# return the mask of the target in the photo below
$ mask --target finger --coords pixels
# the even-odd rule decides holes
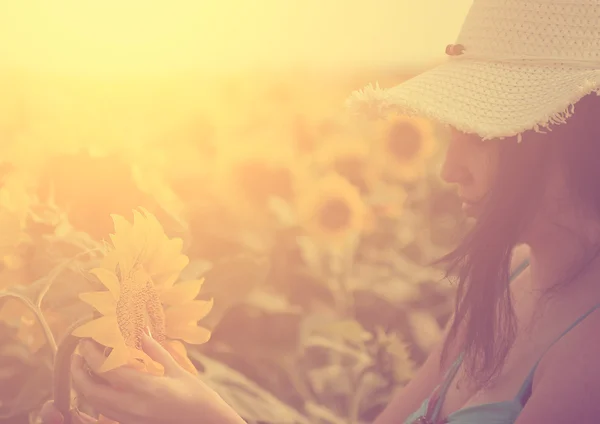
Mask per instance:
[[[121,391],[119,391],[110,386],[97,381],[88,371],[85,367],[85,360],[79,355],[74,355],[71,367],[71,374],[74,387],[96,408],[100,410],[101,407],[115,403],[120,404],[124,402],[127,396]]]
[[[40,411],[40,418],[42,424],[61,424],[65,421],[62,415],[54,405],[53,401],[47,401],[43,406]]]
[[[121,423],[131,422],[131,416],[129,413],[129,407],[135,403],[134,397],[129,393],[117,390],[108,385],[97,382],[88,372],[85,368],[85,360],[79,355],[74,355],[71,367],[72,382],[75,389],[83,395],[88,403],[97,411],[103,415]],[[76,410],[72,410],[72,414],[78,415],[77,419],[84,424],[87,424],[84,420],[85,415]],[[96,419],[91,422],[96,422]]]
[[[185,371],[175,360],[167,350],[148,334],[144,333],[142,337],[142,349],[150,358],[163,366],[167,375],[173,375],[180,374]]]
[[[86,414],[82,413],[78,410],[77,409],[73,409],[70,411],[72,419],[72,424],[94,424],[98,423],[98,420]]]
[[[104,372],[100,374],[94,374],[99,378],[106,381],[116,388],[132,388],[137,389],[145,387],[149,383],[148,378],[149,376],[124,366]],[[79,348],[85,362],[92,370],[96,370],[100,368],[106,359],[104,351],[104,347],[89,339],[85,339],[80,342]]]

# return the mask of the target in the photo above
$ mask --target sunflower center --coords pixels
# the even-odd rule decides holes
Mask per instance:
[[[393,125],[389,131],[387,143],[389,152],[399,161],[408,162],[415,158],[422,146],[422,136],[415,126],[407,122],[400,122]]]
[[[320,207],[319,217],[319,221],[322,227],[330,231],[339,231],[348,227],[350,223],[352,212],[346,201],[342,198],[333,198],[328,200]]]
[[[153,337],[160,342],[164,341],[165,331],[165,316],[159,296],[152,282],[149,278],[141,278],[140,273],[135,273],[131,276],[121,279],[121,291],[119,299],[117,303],[116,312],[118,325],[126,345],[138,349],[142,349],[142,335],[148,328]]]

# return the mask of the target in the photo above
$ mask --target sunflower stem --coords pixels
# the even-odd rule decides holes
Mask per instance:
[[[19,300],[29,308],[34,314],[43,331],[46,338],[50,347],[54,358],[56,354],[57,350],[57,345],[53,334],[42,312],[40,307],[32,302],[29,298],[21,294],[5,290],[0,292],[0,298],[11,297]]]
[[[364,366],[352,379],[352,392],[350,398],[348,416],[348,420],[350,424],[355,424],[360,422],[360,416],[362,401],[362,395],[365,390],[364,381],[365,376],[370,372],[374,371],[376,367],[372,362]]]
[[[53,393],[54,403],[56,407],[65,419],[64,424],[71,424],[71,381],[70,368],[71,358],[79,342],[79,338],[72,335],[73,330],[95,318],[92,316],[87,316],[82,318],[69,327],[59,344],[56,356],[54,361],[53,382]]]

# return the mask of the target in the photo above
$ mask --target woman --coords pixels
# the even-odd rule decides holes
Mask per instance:
[[[596,331],[600,323],[600,190],[595,186],[600,180],[600,34],[600,0],[475,0],[459,35],[458,44],[448,46],[449,61],[390,90],[367,88],[350,98],[350,106],[361,113],[411,112],[425,115],[449,127],[453,132],[442,171],[443,179],[458,186],[467,214],[477,219],[474,227],[455,251],[441,259],[458,281],[455,312],[444,337],[415,377],[377,418],[376,423],[525,424],[600,423],[600,339]],[[92,365],[103,358],[101,350],[91,342],[83,343],[72,367],[74,385],[98,411],[125,424],[142,423],[242,423],[242,419],[202,382],[182,370],[159,344],[147,337],[144,342],[146,353],[166,367],[164,378],[139,374],[129,369],[116,369],[103,376],[120,390],[99,383],[85,371],[85,362]],[[46,405],[43,415],[45,423],[61,422],[51,404]],[[526,245],[530,252],[524,262],[512,257],[517,245]],[[89,417],[77,417],[78,422],[90,422]]]

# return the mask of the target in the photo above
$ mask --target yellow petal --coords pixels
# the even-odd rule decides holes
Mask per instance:
[[[140,350],[130,347],[129,349],[130,357],[141,360],[144,365],[144,369],[151,374],[160,376],[164,374],[164,367],[159,363],[151,359],[144,351]]]
[[[100,367],[96,372],[101,373],[106,372],[112,370],[121,366],[127,365],[130,361],[130,357],[128,348],[123,343],[118,346],[114,347],[108,357]]]
[[[110,215],[113,219],[115,230],[114,234],[109,235],[115,249],[118,253],[118,262],[122,273],[128,273],[133,266],[136,257],[138,253],[135,249],[133,238],[134,237],[132,224],[119,215]]]
[[[130,236],[133,229],[133,225],[122,216],[116,214],[112,214],[111,217],[113,220],[115,230],[114,234],[119,235]]]
[[[147,271],[143,268],[137,268],[133,273],[131,276],[133,280],[134,285],[136,285],[136,287],[142,287],[150,280],[150,276]]]
[[[188,343],[193,344],[201,344],[205,343],[210,340],[211,332],[206,328],[188,325],[177,326],[177,325],[172,327],[167,326],[166,334],[169,338],[174,339],[182,340]]]
[[[157,287],[168,288],[172,286],[178,279],[182,270],[178,270],[176,271],[169,272],[158,274],[153,274],[153,281]]]
[[[107,347],[115,348],[124,342],[121,336],[116,316],[104,316],[86,323],[75,329],[72,334],[77,337],[88,337]]]
[[[205,279],[201,279],[199,280],[192,280],[179,283],[167,289],[161,293],[161,302],[166,305],[173,305],[180,304],[194,300],[198,294]]]
[[[119,299],[120,292],[120,288],[119,281],[115,273],[103,268],[95,268],[90,271],[90,273],[96,276],[100,281],[112,294],[115,300]]]
[[[164,274],[172,274],[176,272],[180,272],[188,265],[189,261],[188,257],[181,253],[183,248],[183,240],[179,238],[175,238],[171,239],[167,239],[161,243],[159,250],[158,248],[148,266],[149,272],[155,276],[155,280],[158,284],[159,276],[164,276]]]
[[[115,315],[117,302],[113,295],[109,290],[104,292],[90,292],[80,293],[79,296],[80,299],[94,308],[103,315]]]
[[[128,238],[121,234],[115,235],[109,235],[115,247],[115,251],[118,267],[121,274],[128,274],[133,267],[137,256],[132,242],[130,238]]]
[[[145,217],[146,230],[148,237],[147,255],[146,259],[150,265],[155,262],[156,252],[160,249],[161,245],[167,241],[168,239],[161,224],[156,217],[144,208],[140,208]]]
[[[165,310],[165,317],[167,325],[174,323],[194,324],[206,316],[211,311],[214,301],[212,299],[208,301],[198,300],[191,301],[169,308]]]
[[[118,258],[117,253],[114,249],[109,251],[105,254],[105,255],[102,261],[102,267],[114,273],[116,272],[118,264]]]
[[[148,250],[151,234],[149,234],[146,223],[146,219],[139,211],[135,210],[133,212],[134,219],[133,220],[133,229],[130,240],[132,244],[132,250],[138,254],[137,261],[144,263],[148,260]]]
[[[192,374],[197,375],[197,370],[187,355],[187,351],[184,345],[180,341],[172,340],[168,340],[163,343],[164,348],[168,351],[175,360],[180,365],[185,369]]]

